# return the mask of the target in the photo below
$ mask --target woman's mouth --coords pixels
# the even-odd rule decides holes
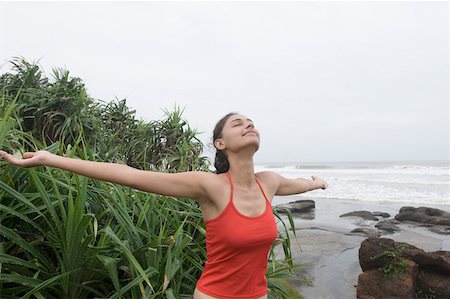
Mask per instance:
[[[249,134],[252,134],[256,136],[258,135],[256,133],[252,131],[249,131],[243,134],[243,136],[245,136]]]

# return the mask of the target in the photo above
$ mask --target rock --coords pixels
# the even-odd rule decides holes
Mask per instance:
[[[362,242],[359,251],[359,262],[361,267],[364,272],[373,269],[377,269],[390,262],[392,258],[384,255],[385,251],[395,250],[395,243],[393,240],[384,238],[368,238]]]
[[[433,232],[438,234],[442,234],[449,235],[450,233],[450,226],[434,225],[436,226],[429,227],[429,230]]]
[[[384,220],[379,222],[374,226],[380,230],[385,230],[383,231],[391,232],[400,231],[400,228],[391,221],[389,220]]]
[[[399,212],[395,217],[396,220],[403,221],[411,221],[415,222],[422,223],[437,225],[443,225],[450,226],[450,213],[442,210],[432,208],[422,207],[417,208],[411,207],[402,207]]]
[[[419,265],[420,269],[427,269],[435,271],[443,274],[450,275],[450,251],[444,251],[426,252],[409,244],[400,242],[396,242],[395,246],[400,256],[412,260]]]
[[[407,243],[401,242],[395,242],[395,246],[398,253],[400,255],[405,258],[415,261],[419,259],[417,258],[426,254],[427,253],[423,250]]]
[[[450,275],[444,275],[428,270],[420,270],[418,274],[417,280],[417,284],[418,292],[421,298],[423,297],[428,298],[449,298],[450,292]]]
[[[430,216],[435,216],[447,218],[450,218],[450,212],[449,212],[434,208],[424,207],[415,208],[413,207],[405,206],[400,209],[399,213],[410,211],[415,211],[426,214]]]
[[[375,229],[365,228],[357,228],[353,230],[352,229],[351,233],[360,233],[364,234],[368,237],[371,238],[375,238],[380,236],[381,235],[379,231]]]
[[[428,252],[407,243],[395,242],[393,240],[384,238],[368,238],[362,242],[359,251],[359,259],[360,265],[364,273],[359,276],[357,295],[358,298],[415,298],[416,293],[421,298],[450,298],[450,251],[442,251]],[[406,275],[400,274],[406,269]]]
[[[372,212],[372,215],[377,216],[379,216],[385,218],[389,218],[390,216],[390,214],[388,213],[376,211],[377,212]]]
[[[296,200],[298,201],[291,202],[287,204],[281,204],[276,206],[276,207],[289,209],[292,213],[299,213],[310,212],[311,210],[315,208],[315,202],[312,200]],[[278,211],[281,212],[285,212],[282,210]]]
[[[435,252],[428,252],[423,255],[418,255],[415,259],[419,264],[421,268],[433,270],[439,273],[450,275],[450,251],[437,251]]]
[[[367,211],[355,211],[351,212],[340,215],[340,217],[344,217],[355,216],[360,217],[367,220],[371,220],[378,221],[378,218],[374,216],[371,212]]]
[[[413,261],[406,260],[404,268],[402,272],[392,275],[388,280],[382,270],[374,269],[366,271],[359,275],[357,289],[357,298],[362,299],[375,299],[390,298],[403,299],[416,298],[415,289],[416,291],[416,280],[418,269],[417,265]]]

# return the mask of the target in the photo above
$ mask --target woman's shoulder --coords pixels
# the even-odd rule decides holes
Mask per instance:
[[[271,188],[277,188],[277,187],[279,183],[279,175],[276,173],[272,171],[260,171],[255,174],[258,180],[265,185]]]
[[[226,176],[226,173],[222,173],[218,174],[213,172],[199,171],[198,170],[197,174],[200,175],[204,183],[209,186],[213,188],[217,187],[217,185],[222,185],[228,180]]]
[[[279,178],[278,174],[272,171],[262,171],[257,173],[256,172],[256,177],[258,181],[259,181],[267,196],[272,203],[272,197],[276,194],[279,184]]]
[[[203,197],[198,199],[200,204],[211,202],[216,203],[223,198],[222,194],[228,190],[229,188],[228,178],[226,177],[226,173],[221,173],[219,174],[211,172],[197,172],[197,175],[201,176],[202,183],[201,184],[205,193]]]
[[[190,173],[195,173],[204,177],[205,178],[214,179],[223,178],[221,177],[226,177],[226,173],[219,173],[219,174],[214,172],[208,171],[193,171]]]
[[[275,172],[271,171],[270,171],[264,170],[266,171],[262,171],[255,173],[255,174],[258,179],[273,179],[278,175]]]

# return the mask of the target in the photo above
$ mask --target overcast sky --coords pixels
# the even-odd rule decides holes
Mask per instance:
[[[237,111],[253,119],[261,135],[261,147],[255,157],[257,163],[274,162],[433,160],[448,160],[450,155],[449,108],[449,2],[202,2],[0,2],[0,73],[9,72],[10,66],[7,62],[17,55],[39,63],[50,77],[52,67],[66,67],[72,75],[83,79],[92,97],[107,100],[126,98],[128,105],[137,110],[137,116],[146,120],[161,119],[164,115],[161,108],[172,109],[175,104],[185,107],[184,115],[192,127],[204,132],[200,137],[205,144],[210,143],[215,122],[228,112]],[[212,156],[212,150],[207,149],[207,155]]]

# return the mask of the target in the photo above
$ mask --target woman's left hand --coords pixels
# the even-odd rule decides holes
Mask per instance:
[[[320,188],[324,190],[325,189],[328,187],[328,183],[325,181],[316,176],[311,176],[313,181],[316,182],[321,183],[321,187]]]

